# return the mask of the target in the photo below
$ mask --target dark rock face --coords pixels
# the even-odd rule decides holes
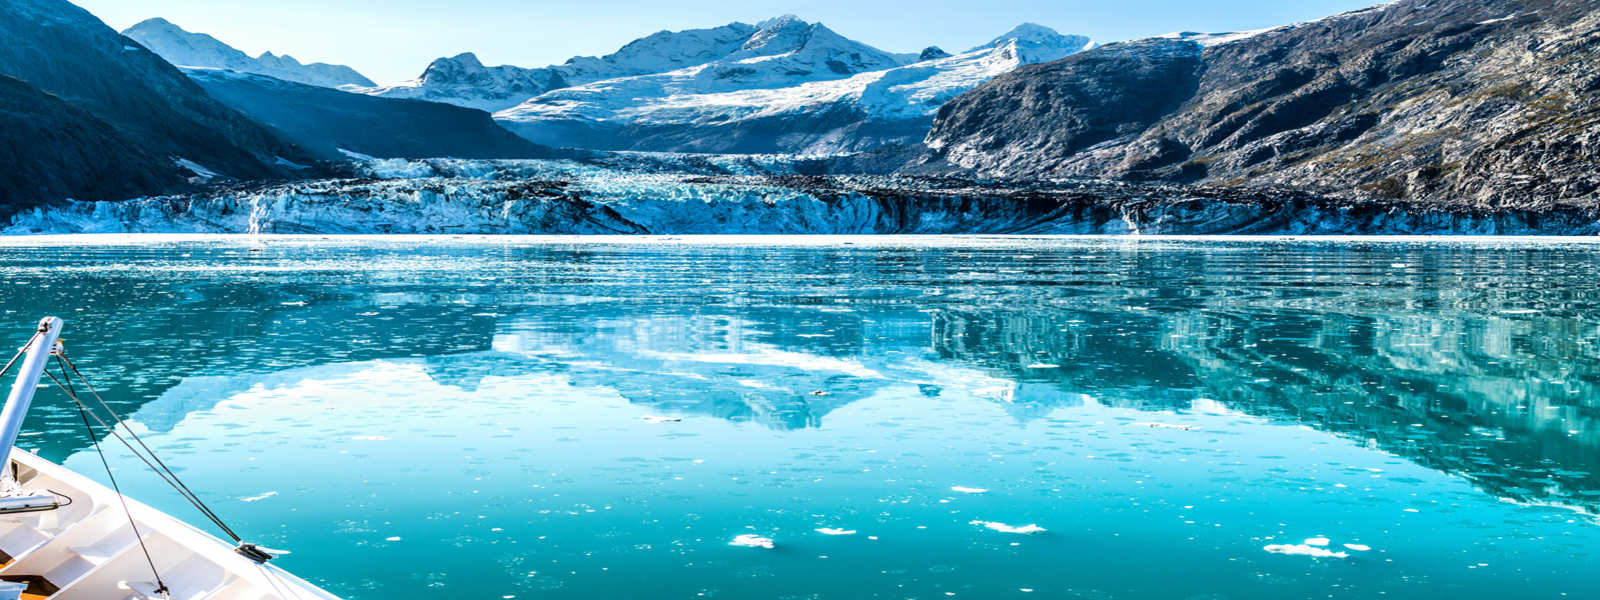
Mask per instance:
[[[952,55],[937,46],[929,46],[920,52],[918,59],[920,61],[924,61],[950,57]]]
[[[1171,40],[1152,40],[1108,46],[1051,63],[1027,66],[998,77],[942,106],[936,116],[934,130],[929,134],[930,146],[945,153],[955,163],[980,162],[986,170],[1002,174],[1017,169],[1028,171],[1053,169],[1052,159],[1070,156],[1101,142],[1141,132],[1193,96],[1202,72],[1201,49],[1197,43]]]
[[[539,158],[553,155],[550,150],[527,141],[498,126],[486,112],[439,103],[417,100],[384,98],[295,83],[259,75],[196,69],[187,73],[214,98],[275,130],[285,138],[328,160],[344,159],[339,148],[379,158],[457,157],[462,158]]]
[[[185,182],[185,173],[171,161],[148,153],[121,135],[110,125],[88,113],[15,78],[0,75],[0,164],[6,167],[0,171],[0,219],[46,199],[116,200],[178,187]]]
[[[1328,193],[1482,208],[1539,208],[1595,204],[1600,183],[1600,5],[1590,0],[1403,0],[1393,4],[1272,31],[1204,49],[1193,71],[1141,69],[1137,54],[1155,55],[1179,41],[1113,45],[997,78],[945,106],[926,141],[934,153],[921,159],[916,169],[961,169],[1012,176],[1078,176],[1233,185],[1284,185]],[[1138,85],[1156,97],[1141,100]]]
[[[277,159],[310,162],[304,153],[242,115],[216,102],[181,72],[135,42],[116,33],[87,12],[62,0],[5,0],[0,7],[0,74],[10,75],[86,113],[116,133],[114,137],[126,142],[104,148],[137,148],[145,154],[127,154],[130,163],[145,164],[151,155],[169,163],[180,156],[223,175],[239,178],[276,178],[290,173]],[[43,170],[51,164],[52,157],[70,156],[86,138],[82,136],[52,137],[24,127],[0,130],[5,145],[37,147],[22,157],[29,170]],[[59,192],[71,195],[109,193],[118,186],[109,183],[83,187],[67,185],[42,196],[33,191],[7,201],[21,204],[60,199]],[[159,168],[149,178],[126,181],[128,190],[143,189],[142,184],[169,180]],[[63,115],[61,107],[43,103],[30,110]],[[102,125],[83,125],[83,134]],[[72,120],[87,124],[78,114]],[[36,190],[29,185],[15,189]]]

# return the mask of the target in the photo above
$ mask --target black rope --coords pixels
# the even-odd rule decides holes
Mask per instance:
[[[79,413],[86,430],[87,435],[98,455],[104,467],[109,481],[120,502],[135,537],[150,567],[157,586],[156,592],[168,597],[168,589],[161,578],[129,507],[126,498],[122,493],[107,459],[90,422],[86,407],[78,401]],[[66,364],[58,353],[56,357],[62,368],[62,378],[66,380],[66,392],[76,400],[76,393],[67,377]],[[55,379],[52,374],[51,379]]]
[[[236,543],[243,543],[242,539],[229,527],[191,490],[181,480],[137,434],[129,427],[123,427],[156,464],[150,467],[155,470],[159,466],[158,474],[164,473],[171,479],[167,482],[176,489],[210,520],[224,532]],[[124,420],[103,398],[69,358],[58,354],[57,358],[63,362],[79,379],[101,406],[118,424],[124,424]]]
[[[166,483],[179,491],[180,495],[194,505],[211,520],[231,536],[233,532],[219,521],[209,510],[205,509],[198,499],[184,493],[186,489],[173,482],[144,455],[118,433],[115,427],[107,423],[97,414],[87,407],[77,395],[69,391],[66,385],[47,370],[43,373],[58,385],[78,406],[82,410],[128,449],[132,455],[141,461]],[[238,541],[237,535],[233,538]]]
[[[4,367],[0,367],[0,377],[4,377],[3,376],[38,338],[40,334],[36,332],[33,337],[16,352],[10,360],[6,363]]]

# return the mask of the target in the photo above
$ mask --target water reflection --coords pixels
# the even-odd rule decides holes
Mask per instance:
[[[847,241],[822,246],[375,241],[34,246],[10,240],[0,251],[3,330],[24,333],[43,309],[69,318],[69,348],[115,401],[153,431],[170,431],[185,418],[303,367],[391,359],[417,360],[432,381],[470,393],[490,378],[557,373],[577,387],[610,389],[630,403],[663,413],[705,415],[784,431],[828,426],[829,414],[893,386],[915,385],[923,398],[938,398],[954,378],[1022,423],[1093,403],[1149,411],[1227,410],[1320,429],[1468,480],[1494,496],[1600,512],[1600,295],[1595,278],[1600,248],[1588,245],[1114,242],[1010,239],[967,241]],[[28,426],[51,434],[28,440],[57,460],[85,447],[65,403],[42,403]]]

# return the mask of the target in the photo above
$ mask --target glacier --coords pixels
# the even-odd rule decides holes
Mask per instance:
[[[1476,212],[1324,199],[1290,191],[1187,188],[1099,181],[1060,180],[1023,185],[945,178],[818,174],[819,160],[780,156],[714,156],[621,154],[589,161],[547,160],[494,161],[453,159],[356,161],[348,177],[289,183],[219,185],[202,192],[111,202],[70,202],[20,211],[0,228],[2,234],[82,233],[557,234],[1042,234],[1197,235],[1206,234],[1309,235],[1363,234],[1600,235],[1600,219],[1584,211]]]

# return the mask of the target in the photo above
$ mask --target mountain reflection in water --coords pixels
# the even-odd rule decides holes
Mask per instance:
[[[1494,497],[1600,513],[1600,244],[1467,242],[1153,241],[1012,238],[944,240],[892,239],[796,243],[575,242],[514,240],[236,240],[89,246],[5,242],[1,330],[24,335],[42,310],[68,319],[67,348],[114,402],[152,432],[170,432],[187,418],[252,389],[283,387],[377,361],[418,364],[433,382],[471,393],[487,379],[554,374],[576,389],[604,389],[662,416],[703,416],[756,424],[774,433],[829,428],[834,412],[893,387],[913,386],[924,402],[938,402],[950,386],[999,405],[1020,424],[1092,405],[1161,413],[1225,411],[1314,428],[1462,479]],[[49,400],[38,405],[27,426],[48,435],[23,438],[57,461],[87,447],[67,405]],[[923,410],[911,397],[902,410]]]

